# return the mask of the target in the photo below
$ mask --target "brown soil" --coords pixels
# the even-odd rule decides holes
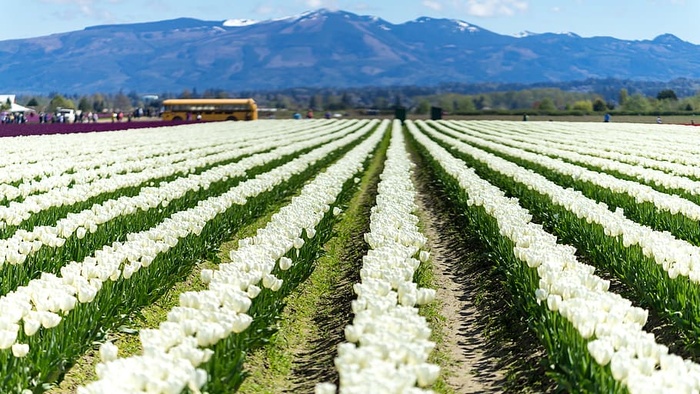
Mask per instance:
[[[498,366],[496,360],[488,356],[487,341],[482,332],[480,310],[475,304],[474,300],[478,289],[476,285],[459,267],[459,263],[464,256],[465,249],[456,241],[455,234],[446,234],[450,229],[445,216],[436,211],[430,194],[421,194],[418,199],[419,208],[427,214],[422,215],[425,235],[429,238],[429,242],[433,264],[434,284],[437,290],[436,298],[440,303],[440,313],[445,319],[443,329],[443,343],[439,345],[442,349],[438,349],[447,354],[450,360],[450,365],[443,366],[443,374],[448,385],[457,393],[499,393],[505,381],[505,374]]]
[[[431,253],[434,279],[441,315],[445,320],[442,326],[443,340],[436,350],[448,356],[447,365],[442,365],[445,382],[455,393],[546,392],[556,391],[555,385],[546,377],[541,360],[546,359],[545,353],[533,332],[528,329],[527,324],[511,307],[511,298],[502,285],[503,278],[474,234],[469,233],[465,218],[456,211],[434,176],[427,171],[427,163],[423,163],[419,155],[413,153],[413,160],[417,163],[414,179],[418,192],[417,203],[421,212],[420,216]]]

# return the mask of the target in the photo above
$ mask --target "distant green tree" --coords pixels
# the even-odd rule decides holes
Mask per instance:
[[[347,92],[343,92],[341,99],[341,104],[346,108],[350,108],[353,106],[353,102],[351,97],[349,93]]]
[[[608,108],[606,104],[602,99],[598,98],[594,100],[592,107],[594,112],[603,112],[608,110]]]
[[[623,106],[627,100],[629,96],[627,89],[623,88],[621,88],[619,93],[619,97],[618,101],[620,106]]]
[[[308,107],[309,108],[313,110],[321,109],[321,101],[317,95],[312,95],[310,98],[309,102]]]
[[[394,100],[394,108],[400,108],[402,107],[402,103],[401,96],[400,94],[396,94]]]
[[[685,107],[685,110],[688,111],[693,111],[694,108],[693,107],[691,103],[687,103]]]
[[[55,112],[59,108],[68,108],[75,109],[75,104],[70,100],[66,98],[61,95],[55,95],[49,103],[47,110],[49,112]]]
[[[589,100],[581,100],[574,102],[572,109],[574,110],[586,112],[592,112],[593,110],[593,105],[591,101]]]
[[[456,110],[459,112],[473,112],[477,109],[476,108],[472,99],[468,96],[461,96],[455,100],[456,102]]]
[[[556,111],[556,108],[552,99],[550,98],[543,98],[539,103],[538,108],[540,111],[547,112],[551,112]]]
[[[481,95],[480,96],[474,99],[474,102],[476,109],[481,110],[491,108],[492,103],[490,97],[491,96]]]
[[[676,94],[673,90],[669,89],[667,89],[660,91],[657,95],[657,99],[660,100],[665,100],[678,101],[678,98]]]
[[[91,96],[92,106],[93,111],[97,112],[101,112],[106,108],[106,104],[104,96],[98,93]]]
[[[623,106],[622,106],[625,111],[629,112],[640,113],[644,113],[649,112],[652,108],[651,104],[648,99],[643,94],[636,93],[628,97]]]
[[[9,97],[8,97],[5,102],[0,106],[0,110],[7,110],[11,108],[12,106],[12,102],[11,102]]]
[[[451,113],[455,111],[455,102],[454,98],[450,95],[446,95],[448,96],[444,96],[440,97],[438,105],[440,107],[445,111],[449,113]]]
[[[118,110],[124,111],[128,111],[132,108],[131,99],[126,95],[123,92],[119,91],[114,98],[114,108]]]
[[[419,100],[417,105],[415,108],[415,113],[421,115],[427,114],[430,110],[431,105],[428,99],[422,99],[420,100]]]
[[[38,100],[37,102],[36,98],[32,97],[27,103],[26,106],[31,107],[35,107],[39,105]]]
[[[374,108],[380,109],[384,109],[388,108],[389,102],[387,98],[383,96],[376,96],[373,103]]]
[[[80,98],[78,105],[78,109],[83,112],[87,113],[87,112],[91,111],[92,106],[90,102],[87,97],[84,96]]]

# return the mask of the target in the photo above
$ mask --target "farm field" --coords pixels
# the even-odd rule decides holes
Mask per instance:
[[[398,121],[371,119],[322,120],[318,119],[159,125],[129,130],[0,138],[0,393],[107,393],[432,392],[443,393],[526,392],[696,393],[700,388],[700,226],[700,137],[694,127],[661,124],[491,121],[484,120]]]

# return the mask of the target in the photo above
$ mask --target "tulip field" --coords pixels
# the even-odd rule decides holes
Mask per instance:
[[[417,202],[424,192],[415,173],[428,174],[440,188],[447,204],[465,220],[453,226],[479,241],[522,323],[536,338],[551,386],[564,392],[700,393],[700,233],[700,139],[692,127],[642,124],[476,121],[323,120],[319,119],[162,125],[119,131],[0,137],[0,393],[40,393],[54,389],[86,355],[95,355],[94,374],[77,383],[76,393],[229,393],[245,387],[251,355],[271,345],[285,326],[279,322],[295,312],[286,305],[312,278],[342,222],[354,219],[345,209],[376,178],[358,265],[340,341],[324,351],[332,353],[333,379],[310,382],[316,393],[379,393],[462,392],[443,380],[446,373],[459,373],[460,363],[435,356],[443,345],[439,318],[426,318],[426,308],[440,308],[441,288],[422,277],[441,256],[430,251],[440,234],[429,235],[421,218],[428,214]],[[128,353],[110,338],[175,286],[181,286],[193,271],[200,286],[183,289],[155,327],[135,328],[139,351]],[[221,259],[214,257],[239,229],[253,227],[249,235],[238,238]],[[663,337],[657,337],[655,324],[664,325]]]

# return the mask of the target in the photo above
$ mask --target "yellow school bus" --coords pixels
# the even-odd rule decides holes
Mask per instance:
[[[251,98],[244,99],[169,99],[163,101],[162,119],[165,121],[183,121],[190,120],[219,121],[258,120],[258,110],[255,101]]]

